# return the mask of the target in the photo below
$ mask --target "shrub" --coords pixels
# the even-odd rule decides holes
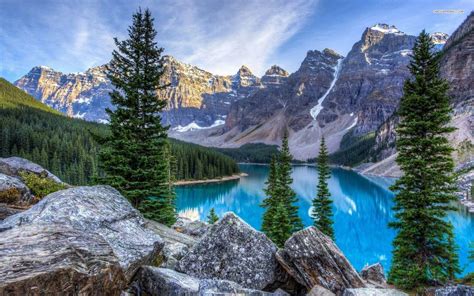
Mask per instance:
[[[67,188],[65,184],[58,183],[46,177],[38,175],[34,173],[25,172],[21,172],[20,175],[24,182],[29,188],[32,194],[34,195],[36,200],[40,200],[47,195],[54,192]]]
[[[8,189],[1,191],[0,192],[0,203],[6,203],[8,204],[12,203],[16,203],[21,197],[21,193],[18,189],[14,188],[8,188]]]

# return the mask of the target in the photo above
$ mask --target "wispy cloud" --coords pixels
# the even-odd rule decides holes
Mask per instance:
[[[255,73],[262,74],[268,65],[268,60],[282,44],[294,35],[303,25],[313,11],[316,1],[262,1],[256,0],[243,2],[239,1],[223,6],[217,2],[212,5],[200,5],[198,1],[183,1],[178,4],[180,12],[167,24],[165,28],[171,28],[178,38],[169,40],[169,52],[190,63],[198,65],[212,72],[222,74],[234,73],[243,64],[249,66]]]

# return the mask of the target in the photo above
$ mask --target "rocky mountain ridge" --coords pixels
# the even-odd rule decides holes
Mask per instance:
[[[455,151],[453,155],[459,169],[466,164],[474,162],[474,12],[471,13],[455,32],[446,40],[442,53],[441,59],[440,70],[441,76],[449,82],[450,86],[449,95],[451,99],[453,110],[451,124],[449,124],[457,129],[448,136]],[[401,172],[395,162],[395,150],[396,126],[399,119],[396,115],[391,117],[379,127],[375,134],[376,140],[372,153],[373,155],[372,164],[361,166],[361,172],[368,174],[382,175],[396,177],[400,176]]]
[[[395,27],[384,24],[377,24],[366,29],[345,58],[330,49],[309,51],[297,71],[291,74],[277,66],[272,66],[261,78],[254,76],[248,67],[242,66],[235,75],[220,76],[178,61],[170,56],[165,57],[167,69],[162,83],[170,83],[170,87],[159,92],[158,96],[168,101],[168,108],[163,114],[163,120],[171,125],[170,136],[208,146],[225,147],[238,147],[247,143],[279,144],[285,130],[289,131],[291,148],[295,158],[304,160],[316,156],[320,137],[325,135],[330,153],[338,150],[343,136],[349,133],[351,137],[360,137],[373,132],[392,115],[397,106],[402,93],[403,82],[409,75],[407,67],[415,37],[405,34]],[[104,77],[105,65],[79,74],[63,74],[46,67],[35,67],[26,75],[15,82],[17,86],[44,102],[72,116],[103,122],[107,120],[104,108],[111,107],[108,96],[111,86]],[[441,44],[447,36],[441,33],[434,33],[435,42]]]

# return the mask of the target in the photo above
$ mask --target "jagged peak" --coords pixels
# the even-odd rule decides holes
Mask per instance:
[[[343,56],[338,53],[334,50],[329,48],[325,48],[323,51],[324,54],[326,55],[333,56],[339,59],[339,58],[343,58]]]
[[[279,66],[277,65],[273,65],[265,72],[265,76],[269,76],[274,75],[286,77],[289,76],[289,73],[285,70]]]
[[[242,65],[239,69],[237,73],[237,75],[242,76],[254,76],[251,70],[246,65]]]
[[[369,29],[369,30],[381,32],[385,34],[391,34],[404,35],[405,33],[401,31],[396,27],[394,25],[390,25],[383,23],[378,23],[367,29]]]
[[[435,45],[441,44],[445,44],[449,37],[449,35],[445,33],[441,32],[434,32],[429,34],[432,39],[433,44],[437,44]]]

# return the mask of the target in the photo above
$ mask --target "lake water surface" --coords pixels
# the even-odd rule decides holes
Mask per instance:
[[[337,244],[357,270],[361,269],[367,264],[382,262],[386,272],[389,268],[391,260],[391,243],[395,235],[395,231],[387,226],[388,222],[394,220],[393,205],[393,193],[387,188],[393,183],[392,179],[373,177],[364,177],[354,172],[334,167],[329,184],[330,191],[333,200],[334,224],[336,240]],[[263,211],[260,205],[265,197],[263,190],[268,173],[268,166],[243,164],[239,168],[249,176],[236,181],[184,186],[177,187],[177,207],[180,214],[189,218],[205,220],[212,207],[219,216],[231,210],[256,229],[260,229]],[[312,225],[312,221],[309,215],[312,198],[316,195],[317,170],[313,167],[307,166],[294,166],[292,175],[294,180],[293,187],[299,199],[299,214],[306,226]],[[470,264],[468,258],[469,242],[474,240],[474,223],[473,216],[466,211],[463,207],[459,206],[459,211],[450,213],[449,218],[455,229],[456,242],[459,248],[460,265],[464,270],[463,274],[474,271],[474,264]]]

